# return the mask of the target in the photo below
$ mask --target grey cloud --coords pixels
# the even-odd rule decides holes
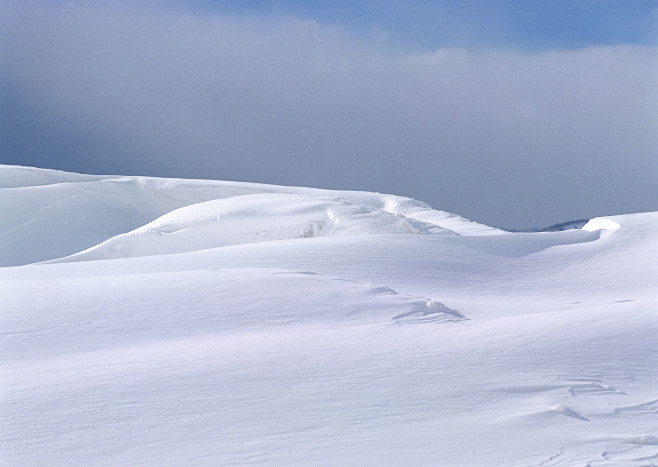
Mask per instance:
[[[185,15],[129,7],[123,4],[66,6],[41,3],[6,3],[0,55],[4,72],[0,77],[3,108],[0,153],[2,162],[38,165],[69,170],[245,180],[272,183],[382,191],[411,196],[479,221],[506,227],[537,226],[574,218],[658,209],[658,49],[631,45],[533,54],[501,51],[471,52],[458,48],[411,54],[389,52],[338,30],[293,18],[245,18]]]

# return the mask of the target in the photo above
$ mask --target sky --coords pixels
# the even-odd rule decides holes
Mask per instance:
[[[502,228],[529,228],[596,216],[658,210],[658,1],[563,0],[383,1],[144,1],[0,1],[0,163],[26,165],[86,173],[222,179],[338,189],[366,190],[409,196],[441,209]]]

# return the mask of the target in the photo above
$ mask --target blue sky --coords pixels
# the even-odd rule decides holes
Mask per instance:
[[[310,19],[324,25],[335,26],[366,36],[383,38],[390,44],[412,49],[430,49],[449,46],[476,48],[509,47],[532,51],[541,50],[570,49],[599,45],[636,44],[658,45],[658,1],[652,0],[411,0],[404,1],[378,0],[330,0],[326,1],[262,0],[239,1],[201,1],[189,3],[186,7],[200,14],[219,13],[241,15],[292,15]]]
[[[0,162],[91,173],[225,179],[289,185],[376,191],[409,196],[490,225],[512,228],[537,227],[574,219],[658,209],[658,1],[557,0],[537,1],[260,1],[193,1],[171,2],[0,0]]]

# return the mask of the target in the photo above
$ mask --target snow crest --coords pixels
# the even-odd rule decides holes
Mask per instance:
[[[0,165],[0,206],[4,207],[0,221],[0,266],[12,266],[62,258],[90,249],[75,259],[132,256],[172,253],[246,243],[332,235],[393,234],[485,235],[500,234],[500,230],[470,221],[454,214],[433,209],[425,203],[404,197],[367,192],[343,191],[224,181],[155,178],[151,177],[86,175],[28,167]],[[170,239],[156,238],[175,233]]]
[[[197,203],[174,210],[143,226],[125,234],[119,235],[85,251],[71,256],[69,260],[82,260],[167,254],[249,243],[326,236],[371,235],[376,234],[455,235],[451,231],[420,221],[331,198],[314,198],[304,195],[275,193],[245,195]]]

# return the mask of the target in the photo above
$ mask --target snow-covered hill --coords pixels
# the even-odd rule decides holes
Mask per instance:
[[[214,181],[83,175],[24,167],[0,166],[0,293],[2,301],[0,348],[2,388],[0,458],[8,465],[216,465],[220,464],[431,465],[653,465],[658,453],[658,212],[592,219],[581,229],[534,233],[509,233],[478,224],[411,199],[389,195]]]
[[[90,176],[35,168],[0,165],[0,204],[3,208],[0,225],[0,266],[10,266],[48,260],[76,253],[108,241],[93,252],[86,252],[82,257],[98,256],[98,250],[121,256],[116,250],[130,250],[133,256],[192,250],[230,244],[321,235],[355,235],[373,233],[426,233],[478,235],[500,233],[500,231],[446,212],[434,210],[424,203],[407,198],[376,193],[337,191],[233,182],[132,177]],[[179,235],[167,239],[157,238],[174,232]]]

